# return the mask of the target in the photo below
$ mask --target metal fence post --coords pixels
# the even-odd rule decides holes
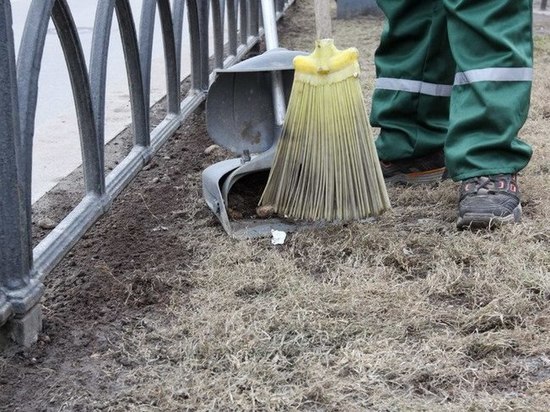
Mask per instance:
[[[199,31],[199,8],[197,0],[187,0],[187,12],[189,27],[190,44],[191,64],[191,75],[192,89],[195,91],[201,91],[202,87],[201,54],[201,37]]]
[[[204,1],[199,1],[198,4],[199,31],[201,70],[201,89],[205,91],[208,90],[209,84],[209,75],[210,71],[209,62],[210,55],[209,50],[209,27],[210,5],[210,0],[206,0]]]
[[[381,9],[378,6],[376,0],[339,0],[337,6],[337,18],[348,19],[360,15],[370,14],[373,15],[381,15],[382,13]]]
[[[248,37],[249,33],[248,34],[249,27],[248,20],[248,4],[247,0],[239,0],[240,23],[240,43],[246,45],[248,41]]]
[[[225,6],[224,1],[220,0],[212,0],[212,21],[214,32],[214,47],[215,53],[214,64],[216,69],[220,69],[223,68],[224,60],[224,34]]]
[[[285,0],[275,0],[276,13],[278,14],[278,15],[283,13],[285,5]]]
[[[38,302],[43,293],[43,285],[32,276],[32,252],[28,243],[30,235],[30,223],[27,208],[31,208],[27,202],[21,169],[20,130],[18,94],[14,44],[12,26],[11,6],[9,0],[0,0],[0,85],[0,142],[0,325],[9,320],[0,330],[0,334],[9,336],[19,344],[28,346],[35,342],[41,327],[41,308]]]
[[[228,39],[229,54],[232,56],[236,56],[238,47],[237,32],[237,6],[236,0],[227,0],[228,32],[229,41]]]

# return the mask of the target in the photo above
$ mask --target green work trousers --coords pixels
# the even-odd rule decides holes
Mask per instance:
[[[518,172],[526,166],[532,154],[532,148],[516,136],[526,120],[530,101],[532,73],[532,0],[378,0],[378,4],[387,17],[379,46],[375,55],[377,75],[371,114],[371,125],[382,128],[376,143],[379,156],[384,161],[420,157],[444,149],[449,175],[456,181],[476,176]]]

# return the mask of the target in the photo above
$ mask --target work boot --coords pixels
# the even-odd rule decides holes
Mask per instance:
[[[442,151],[417,158],[411,158],[403,159],[387,162],[381,160],[380,163],[384,179],[386,183],[397,183],[410,185],[421,184],[427,184],[440,181],[446,178],[446,172],[444,155]]]
[[[470,228],[485,228],[495,226],[506,223],[515,223],[521,221],[521,208],[519,188],[517,184],[516,175],[512,174],[499,174],[501,175],[482,176],[476,177],[463,181],[460,189],[459,200],[459,206],[457,226],[459,229]]]

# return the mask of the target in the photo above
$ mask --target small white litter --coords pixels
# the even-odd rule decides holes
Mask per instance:
[[[272,238],[271,243],[274,245],[283,245],[286,239],[287,233],[283,231],[273,230],[272,228],[271,232],[272,234]]]

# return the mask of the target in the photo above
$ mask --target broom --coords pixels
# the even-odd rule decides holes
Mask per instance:
[[[356,220],[379,214],[391,208],[367,116],[359,79],[358,51],[354,48],[341,51],[335,48],[331,35],[330,5],[329,0],[315,0],[317,38],[315,50],[308,56],[299,56],[294,59],[295,76],[283,128],[267,184],[260,200],[260,206],[273,208],[274,212],[289,218],[313,220]]]

